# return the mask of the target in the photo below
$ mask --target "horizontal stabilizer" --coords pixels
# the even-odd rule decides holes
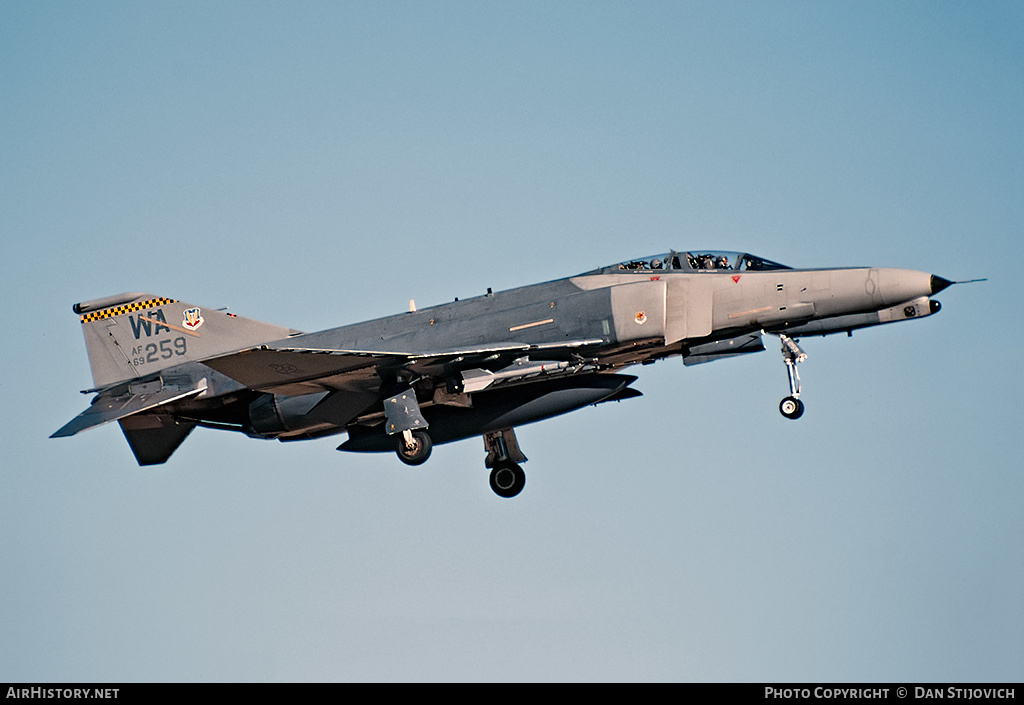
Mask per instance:
[[[205,384],[197,388],[185,391],[174,389],[164,389],[153,393],[131,394],[120,396],[99,395],[90,408],[80,414],[67,424],[49,437],[54,438],[72,436],[84,430],[161,406],[178,400],[197,395],[206,390]]]

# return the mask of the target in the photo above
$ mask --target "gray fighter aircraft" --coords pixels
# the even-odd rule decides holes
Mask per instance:
[[[145,293],[128,293],[76,304],[72,309],[80,316],[94,381],[92,406],[52,435],[61,438],[116,419],[140,465],[163,464],[196,427],[231,430],[257,438],[291,441],[348,433],[339,450],[362,452],[394,451],[405,464],[426,462],[434,445],[482,435],[492,490],[503,498],[518,495],[526,481],[514,428],[595,404],[641,396],[623,369],[676,355],[691,365],[765,350],[764,335],[779,339],[790,390],[779,406],[784,417],[797,420],[804,412],[797,364],[807,358],[796,338],[837,333],[933,315],[941,305],[931,297],[955,282],[920,271],[884,268],[796,269],[745,253],[693,250],[631,260],[562,279],[462,300],[397,315],[313,333],[304,333]]]

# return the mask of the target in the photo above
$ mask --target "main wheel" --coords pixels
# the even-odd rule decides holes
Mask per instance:
[[[795,420],[801,417],[804,412],[804,403],[795,397],[790,396],[782,400],[780,404],[780,412],[787,418]]]
[[[432,448],[432,442],[428,433],[423,430],[411,430],[412,439],[412,443],[408,446],[402,433],[397,435],[396,451],[399,458],[402,462],[408,465],[414,466],[422,464],[429,458]]]
[[[496,465],[490,473],[490,485],[492,490],[501,497],[508,498],[514,497],[520,493],[525,485],[525,474],[520,466],[509,461],[505,461]]]

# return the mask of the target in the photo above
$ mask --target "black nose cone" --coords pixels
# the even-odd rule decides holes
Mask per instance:
[[[944,278],[933,275],[931,277],[931,294],[933,295],[938,293],[955,283]]]

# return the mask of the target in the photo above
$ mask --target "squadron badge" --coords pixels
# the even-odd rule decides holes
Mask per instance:
[[[190,330],[195,330],[203,324],[204,320],[201,314],[201,308],[195,308],[185,309],[183,313],[183,326]]]

